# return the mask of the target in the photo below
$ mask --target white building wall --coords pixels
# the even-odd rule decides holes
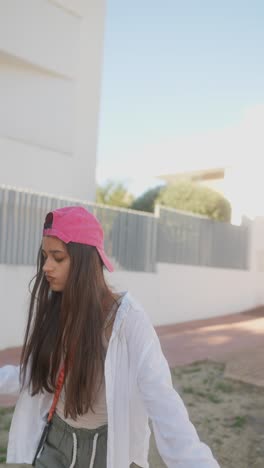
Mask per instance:
[[[95,195],[95,173],[98,117],[103,39],[104,13],[105,0],[54,1],[50,0],[0,0],[0,160],[1,164],[0,183],[49,193],[77,198],[93,200]]]

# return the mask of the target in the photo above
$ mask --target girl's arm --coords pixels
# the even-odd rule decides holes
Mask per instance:
[[[19,377],[20,373],[20,366],[7,365],[1,368],[0,369],[0,394],[10,394],[8,395],[18,396],[20,389],[20,381]]]
[[[193,425],[190,421],[187,411],[182,400],[172,385],[171,376],[168,364],[162,352],[158,338],[154,330],[151,342],[145,347],[145,351],[141,357],[138,370],[138,384],[141,396],[150,419],[152,420],[156,443],[160,454],[168,468],[219,468],[218,464],[214,458],[211,451],[207,445],[201,442]]]

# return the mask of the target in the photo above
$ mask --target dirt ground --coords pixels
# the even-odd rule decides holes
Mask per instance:
[[[198,431],[200,438],[210,446],[221,468],[264,468],[264,389],[259,387],[234,381],[224,378],[224,365],[207,361],[173,369],[172,374],[174,386],[183,398],[189,412],[190,418]],[[8,431],[13,409],[0,408],[0,467],[4,467]],[[164,468],[165,466],[158,454],[152,436],[150,455],[150,468]],[[17,467],[25,465],[13,465]]]
[[[184,400],[188,410],[191,420],[195,426],[201,439],[209,445],[221,468],[264,468],[264,389],[224,378],[224,365],[207,361],[173,369],[172,373],[174,385]],[[153,439],[150,456],[150,468],[161,468],[166,467],[156,452]]]

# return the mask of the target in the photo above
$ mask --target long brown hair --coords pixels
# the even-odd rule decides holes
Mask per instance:
[[[76,419],[78,415],[83,414],[93,407],[93,403],[98,383],[98,376],[103,376],[104,356],[105,352],[102,343],[102,333],[107,313],[115,301],[115,295],[106,284],[103,271],[103,265],[95,247],[70,242],[66,247],[70,257],[70,272],[63,292],[55,292],[50,290],[49,285],[42,270],[44,261],[41,249],[39,251],[37,265],[37,272],[31,296],[28,318],[21,358],[21,378],[23,385],[26,381],[31,387],[32,396],[43,391],[54,392],[59,371],[63,362],[65,370],[65,415]]]

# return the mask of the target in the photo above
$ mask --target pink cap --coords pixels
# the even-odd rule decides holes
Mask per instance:
[[[102,227],[97,218],[84,208],[79,206],[70,206],[68,207],[60,208],[48,213],[45,220],[43,232],[43,236],[54,236],[66,243],[73,242],[93,246],[95,246],[106,268],[111,272],[114,270],[112,265],[104,251],[104,236]]]

